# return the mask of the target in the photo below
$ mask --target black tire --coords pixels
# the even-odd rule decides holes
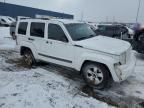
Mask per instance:
[[[108,87],[110,79],[110,76],[109,71],[104,65],[96,63],[86,63],[83,67],[82,69],[83,77],[85,81],[88,85],[89,86],[95,89],[99,89],[100,90]],[[92,73],[90,72],[88,71],[92,71]],[[96,69],[97,67],[97,71]],[[95,68],[92,68],[93,67]]]
[[[26,49],[24,52],[23,57],[24,61],[28,67],[31,67],[36,64],[36,61],[31,51],[32,50]]]

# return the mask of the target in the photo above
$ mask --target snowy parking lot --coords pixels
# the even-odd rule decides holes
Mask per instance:
[[[124,81],[119,84],[114,82],[111,87],[108,89],[101,91],[88,90],[84,90],[86,86],[84,82],[77,72],[58,66],[50,64],[43,63],[39,63],[38,66],[34,67],[31,69],[27,68],[24,64],[20,55],[15,50],[15,42],[9,38],[8,29],[0,28],[0,108],[108,108],[113,107],[107,104],[124,107],[134,108],[137,106],[143,108],[144,106],[144,55],[138,54],[136,51],[135,54],[137,60],[134,73],[125,81]]]
[[[20,66],[21,70],[15,69],[19,67],[17,67],[13,66],[16,64],[8,64],[2,61],[2,58],[1,60],[1,64],[2,62],[0,73],[0,108],[96,108],[94,107],[101,108],[108,108],[108,105],[99,101],[98,101],[91,97],[85,97],[81,95],[80,94],[79,87],[81,85],[69,79],[57,74],[41,68],[31,69],[25,69],[21,67]]]

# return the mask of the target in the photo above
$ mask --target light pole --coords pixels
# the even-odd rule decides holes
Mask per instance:
[[[139,13],[141,4],[141,0],[139,0],[137,13],[136,20],[136,24],[138,21]]]

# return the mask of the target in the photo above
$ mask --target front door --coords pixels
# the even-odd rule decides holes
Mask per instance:
[[[47,32],[48,38],[45,42],[45,46],[43,48],[43,53],[38,54],[41,56],[43,56],[43,58],[50,62],[57,64],[63,65],[64,66],[71,67],[73,63],[74,55],[73,47],[70,43],[63,29],[59,24],[53,23],[49,23],[48,26],[48,30]]]

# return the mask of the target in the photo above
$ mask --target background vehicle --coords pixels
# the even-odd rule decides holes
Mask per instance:
[[[13,22],[10,27],[10,34],[15,41],[16,39],[15,31],[17,22]]]
[[[3,26],[10,26],[14,21],[15,23],[15,19],[11,18],[13,17],[5,16],[0,16],[0,25]]]
[[[133,44],[134,50],[138,51],[140,53],[144,54],[144,28],[139,29],[141,30],[136,31],[135,36],[134,34],[134,39]]]
[[[98,24],[95,31],[97,35],[101,35],[111,37],[120,39],[125,40],[131,43],[133,38],[134,33],[133,30],[132,30],[126,26],[121,25],[117,24]]]

